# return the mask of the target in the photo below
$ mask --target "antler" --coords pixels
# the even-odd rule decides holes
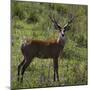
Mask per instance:
[[[70,25],[72,22],[74,18],[73,16],[68,22],[68,23],[64,25],[64,31],[69,30],[70,30]]]
[[[68,23],[63,26],[65,27],[71,24],[74,18],[73,16],[68,22]]]
[[[73,16],[71,19],[71,20],[68,21],[68,24],[71,24],[74,18]]]
[[[55,19],[56,18],[52,18],[49,14],[49,17],[54,24],[55,29],[57,30],[61,30],[61,26],[59,25]]]

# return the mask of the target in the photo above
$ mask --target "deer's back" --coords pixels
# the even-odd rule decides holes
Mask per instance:
[[[51,58],[58,57],[59,56],[59,52],[62,51],[63,48],[59,45],[61,44],[58,44],[56,40],[54,41],[45,41],[37,40],[33,40],[27,43],[23,44],[22,43],[22,47],[21,50],[22,48],[22,53],[25,55],[32,57],[46,58]]]

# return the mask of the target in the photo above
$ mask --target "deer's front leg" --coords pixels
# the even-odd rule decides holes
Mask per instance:
[[[54,68],[54,81],[56,81],[56,77],[58,81],[59,81],[58,68],[58,59],[56,57],[54,60],[53,58]]]
[[[59,81],[58,69],[58,58],[56,64],[56,69],[57,81]]]

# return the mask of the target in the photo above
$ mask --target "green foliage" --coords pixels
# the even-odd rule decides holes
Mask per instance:
[[[12,6],[12,17],[14,18],[16,16],[21,20],[25,18],[24,7],[20,5],[22,4],[15,2],[17,1],[13,1]]]
[[[76,41],[79,47],[87,47],[87,36],[82,33],[78,35]]]
[[[11,70],[12,73],[11,78],[11,84],[12,89],[21,88],[29,88],[44,87],[57,86],[76,85],[83,85],[87,84],[87,60],[88,59],[87,56],[87,6],[79,5],[70,5],[58,4],[42,3],[36,2],[38,3],[28,2],[22,2],[12,1],[12,45],[12,51]],[[20,49],[22,42],[23,39],[28,37],[32,39],[45,40],[52,40],[57,39],[58,35],[58,31],[55,31],[52,23],[48,16],[49,15],[51,15],[55,17],[55,18],[61,26],[64,26],[70,18],[71,16],[75,16],[73,23],[70,25],[70,29],[69,31],[65,33],[67,38],[67,39],[63,54],[63,58],[59,58],[59,73],[60,81],[56,82],[53,82],[53,60],[49,59],[47,59],[43,60],[35,57],[33,61],[27,69],[24,76],[24,80],[23,84],[21,84],[18,82],[17,81],[17,68],[20,62],[22,61],[23,57]]]
[[[30,13],[30,15],[27,19],[26,21],[28,24],[37,22],[38,20],[36,16],[34,16],[36,15],[32,13],[31,15]]]

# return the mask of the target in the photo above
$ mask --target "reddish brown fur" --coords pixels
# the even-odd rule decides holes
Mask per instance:
[[[39,57],[40,58],[58,58],[60,53],[61,52],[62,52],[64,45],[63,46],[63,42],[61,39],[58,43],[57,40],[49,41],[34,40],[25,40],[27,41],[23,44],[22,45],[21,49],[24,56],[26,57],[27,56],[29,58]]]

